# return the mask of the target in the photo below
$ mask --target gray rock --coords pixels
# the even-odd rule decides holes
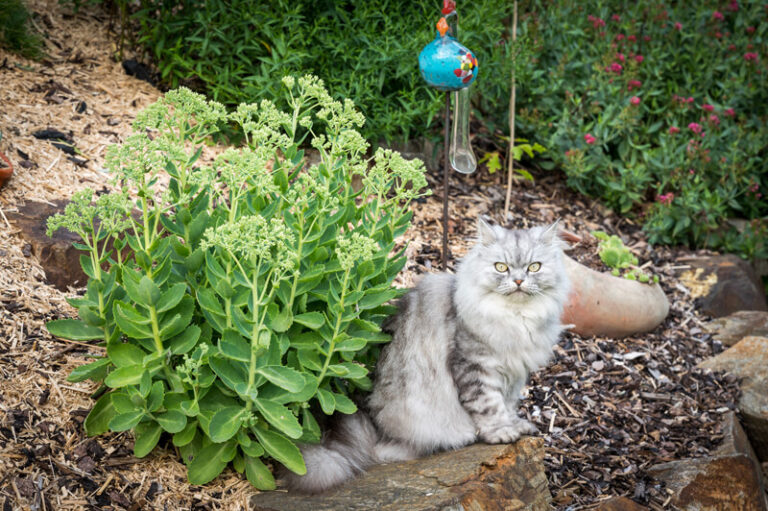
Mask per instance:
[[[740,378],[742,394],[738,404],[739,409],[743,416],[745,428],[760,460],[768,461],[768,337],[750,336],[744,338],[733,346],[720,354],[699,364],[700,368],[706,368],[716,371],[726,371]]]
[[[690,258],[680,260],[688,263],[692,268],[681,275],[680,279],[685,286],[690,289],[693,297],[698,298],[699,308],[702,313],[715,317],[722,317],[741,310],[753,310],[768,311],[768,305],[762,283],[749,263],[734,255],[727,255]]]
[[[252,497],[251,508],[255,511],[333,511],[340,510],[357,511],[370,510],[393,511],[407,510],[412,511],[480,511],[491,510],[548,511],[551,499],[543,464],[543,442],[541,438],[524,437],[513,445],[492,445],[478,444],[459,450],[410,461],[376,466],[360,477],[322,495],[306,495],[277,491],[261,493]]]
[[[712,334],[714,339],[719,341],[726,346],[731,346],[735,344],[745,337],[750,336],[763,336],[768,337],[768,312],[762,311],[745,311],[736,312],[730,315],[712,320],[707,326],[707,331]]]

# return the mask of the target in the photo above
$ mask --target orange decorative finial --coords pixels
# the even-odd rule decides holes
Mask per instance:
[[[443,37],[444,37],[446,32],[449,30],[449,26],[447,22],[444,17],[441,17],[439,21],[437,23],[436,27],[442,38]]]

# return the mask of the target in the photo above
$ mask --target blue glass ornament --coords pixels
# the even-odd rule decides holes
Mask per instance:
[[[438,31],[436,37],[432,42],[425,46],[419,55],[419,67],[422,76],[429,85],[443,91],[456,91],[467,87],[473,83],[477,76],[478,70],[477,59],[471,51],[457,41],[449,32],[447,23],[443,17],[438,24]]]

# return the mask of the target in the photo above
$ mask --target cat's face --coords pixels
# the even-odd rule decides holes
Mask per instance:
[[[472,249],[473,257],[466,259],[467,266],[462,271],[472,271],[477,283],[485,289],[508,297],[514,301],[523,301],[557,288],[563,280],[562,242],[557,235],[557,226],[537,227],[525,230],[510,230],[497,226],[492,226],[481,220],[478,227],[479,235],[479,243]]]

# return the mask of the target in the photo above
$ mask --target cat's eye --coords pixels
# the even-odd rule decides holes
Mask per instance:
[[[501,273],[505,272],[509,269],[508,268],[507,264],[500,262],[495,262],[494,266],[496,270],[497,271]]]
[[[537,262],[533,262],[535,263],[531,263],[528,267],[528,271],[531,272],[535,272],[539,271],[541,267],[541,263]]]

